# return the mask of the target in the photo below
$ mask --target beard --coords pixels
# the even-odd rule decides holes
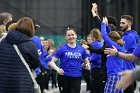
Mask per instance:
[[[120,27],[121,31],[126,32],[128,28],[128,25],[124,26],[126,27]]]

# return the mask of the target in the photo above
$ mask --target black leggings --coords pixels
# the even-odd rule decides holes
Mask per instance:
[[[65,76],[59,75],[58,78],[58,84],[60,93],[80,93],[81,83],[81,77],[75,77]]]

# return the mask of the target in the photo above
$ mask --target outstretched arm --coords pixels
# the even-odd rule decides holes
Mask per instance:
[[[101,21],[102,23],[100,16],[99,18],[98,9],[98,5],[96,3],[92,3],[92,7],[91,12],[92,12],[93,20],[95,24],[95,28],[101,28],[100,23],[101,25]]]
[[[136,69],[132,71],[133,70],[128,70],[120,73],[122,76],[122,78],[117,82],[116,87],[118,89],[123,89],[121,88],[125,89],[129,86],[136,80],[140,80],[140,73],[139,75],[140,71],[140,68],[138,68]]]
[[[93,45],[89,45],[89,46],[88,50],[92,53],[103,54],[104,54],[104,50],[105,48],[104,47],[100,48],[95,48],[91,46]]]
[[[109,55],[112,56],[117,56],[122,58],[123,59],[134,62],[135,61],[139,58],[137,57],[133,54],[129,54],[123,53],[118,51],[115,46],[111,46],[114,48],[105,48],[104,53]]]
[[[63,69],[62,69],[57,66],[56,65],[55,63],[58,59],[54,57],[52,59],[48,64],[50,66],[55,70],[61,75],[64,75],[64,73]]]

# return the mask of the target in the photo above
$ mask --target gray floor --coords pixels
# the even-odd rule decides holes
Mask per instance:
[[[82,80],[81,88],[81,92],[79,93],[88,93],[90,92],[86,91],[86,84],[84,80]],[[50,88],[50,90],[48,91],[44,91],[44,93],[60,93],[58,88],[54,89],[51,89],[51,84],[49,84]],[[140,93],[140,81],[138,82],[137,83],[137,87],[135,91],[135,93]],[[136,68],[140,67],[140,61],[139,59],[139,62],[136,63],[139,63],[137,66],[136,64]],[[51,83],[51,82],[50,81],[50,83]]]
[[[86,91],[86,84],[83,80],[81,86],[81,92],[79,93],[88,93],[90,92]],[[50,88],[50,90],[49,91],[45,90],[44,93],[60,93],[58,88],[52,89],[51,88],[51,86]],[[137,87],[135,91],[135,93],[140,93],[139,88],[140,90],[140,82],[137,82]],[[50,83],[49,86],[50,86],[52,85]]]

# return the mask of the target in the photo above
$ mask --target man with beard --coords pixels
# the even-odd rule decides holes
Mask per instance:
[[[137,44],[139,40],[139,36],[135,30],[132,30],[133,18],[129,15],[122,15],[121,18],[120,23],[120,27],[121,29],[124,33],[122,38],[125,43],[125,52],[128,53],[132,54],[136,48],[137,46]],[[123,69],[127,70],[131,70],[135,68],[135,66],[133,62],[124,60],[125,62],[125,68]],[[134,93],[136,83],[134,83],[123,92],[125,93]]]

